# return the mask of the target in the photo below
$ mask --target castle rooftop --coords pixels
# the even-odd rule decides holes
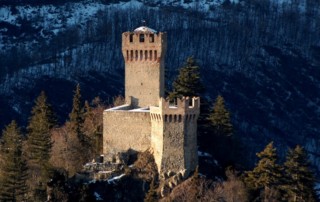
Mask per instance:
[[[145,26],[142,26],[137,28],[133,31],[136,32],[151,33],[157,34],[156,33],[158,32],[155,30]]]

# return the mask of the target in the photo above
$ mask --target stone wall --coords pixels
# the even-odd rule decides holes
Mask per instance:
[[[175,173],[177,173],[182,170],[187,169],[185,168],[184,147],[184,146],[185,125],[183,121],[179,122],[167,122],[164,124],[163,135],[163,150],[161,167],[161,171],[164,172],[171,171]]]
[[[190,117],[191,119],[186,121],[185,126],[184,148],[185,165],[185,167],[187,170],[188,171],[194,171],[198,165],[198,157],[197,138],[197,120],[199,115],[197,113],[197,116],[193,118],[194,117]]]
[[[104,124],[103,133],[103,154],[114,154],[118,152],[125,151],[131,149],[138,151],[144,151],[150,148],[151,124],[149,111],[145,110],[114,110],[110,109],[105,111],[103,115],[103,126]]]

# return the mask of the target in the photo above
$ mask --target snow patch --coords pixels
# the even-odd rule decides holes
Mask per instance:
[[[113,171],[100,171],[97,173],[102,174],[106,174],[114,172],[116,170],[111,170]]]
[[[208,153],[204,152],[198,151],[198,156],[201,157],[212,157],[212,155]]]
[[[144,6],[144,4],[136,0],[131,1],[127,2],[126,2],[118,4],[113,5],[118,8],[125,9],[123,10],[127,9],[140,8]]]
[[[133,31],[136,32],[146,32],[151,33],[149,32],[153,33],[157,33],[157,31],[148,27],[144,26],[142,26],[137,28]]]
[[[103,201],[103,200],[100,195],[101,194],[99,194],[96,192],[94,192],[94,195],[96,199],[96,201]]]
[[[130,110],[128,111],[139,112],[150,112],[149,108],[140,108],[136,109]]]
[[[116,176],[114,177],[107,180],[107,181],[109,184],[114,183],[116,183],[114,182],[120,179],[124,176],[126,175],[124,174],[120,174],[122,175]]]

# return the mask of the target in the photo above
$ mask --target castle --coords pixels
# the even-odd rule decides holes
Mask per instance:
[[[151,150],[153,154],[159,173],[171,172],[176,173],[183,171],[187,174],[194,170],[198,165],[197,142],[197,121],[199,114],[200,106],[200,102],[199,98],[186,98],[178,99],[174,105],[164,98],[164,73],[165,71],[164,62],[167,46],[167,37],[166,33],[156,31],[143,25],[132,32],[124,32],[122,35],[122,51],[125,62],[125,105],[120,106],[105,110],[103,114],[103,154],[115,154],[119,152],[124,152],[130,149],[137,151]]]

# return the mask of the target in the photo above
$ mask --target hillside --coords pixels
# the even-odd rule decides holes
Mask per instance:
[[[121,55],[121,33],[138,27],[143,18],[147,21],[148,26],[168,33],[168,49],[166,61],[168,87],[187,57],[193,55],[201,65],[203,78],[206,89],[205,96],[211,101],[219,94],[223,95],[231,112],[236,132],[248,154],[248,158],[253,162],[256,152],[265,146],[270,140],[274,140],[281,154],[290,146],[300,144],[305,147],[311,156],[312,163],[320,170],[320,147],[319,132],[320,110],[319,106],[320,98],[320,43],[319,39],[320,31],[320,5],[316,0],[294,1],[245,0],[233,1],[211,1],[207,0],[197,1],[87,1],[37,5],[34,3],[13,5],[5,4],[0,9],[0,81],[1,107],[0,112],[6,119],[0,119],[1,128],[15,118],[24,126],[34,100],[41,90],[45,90],[51,103],[59,116],[59,120],[63,121],[70,109],[72,92],[76,83],[80,83],[83,89],[85,100],[98,96],[106,100],[115,95],[123,93],[123,59]]]

